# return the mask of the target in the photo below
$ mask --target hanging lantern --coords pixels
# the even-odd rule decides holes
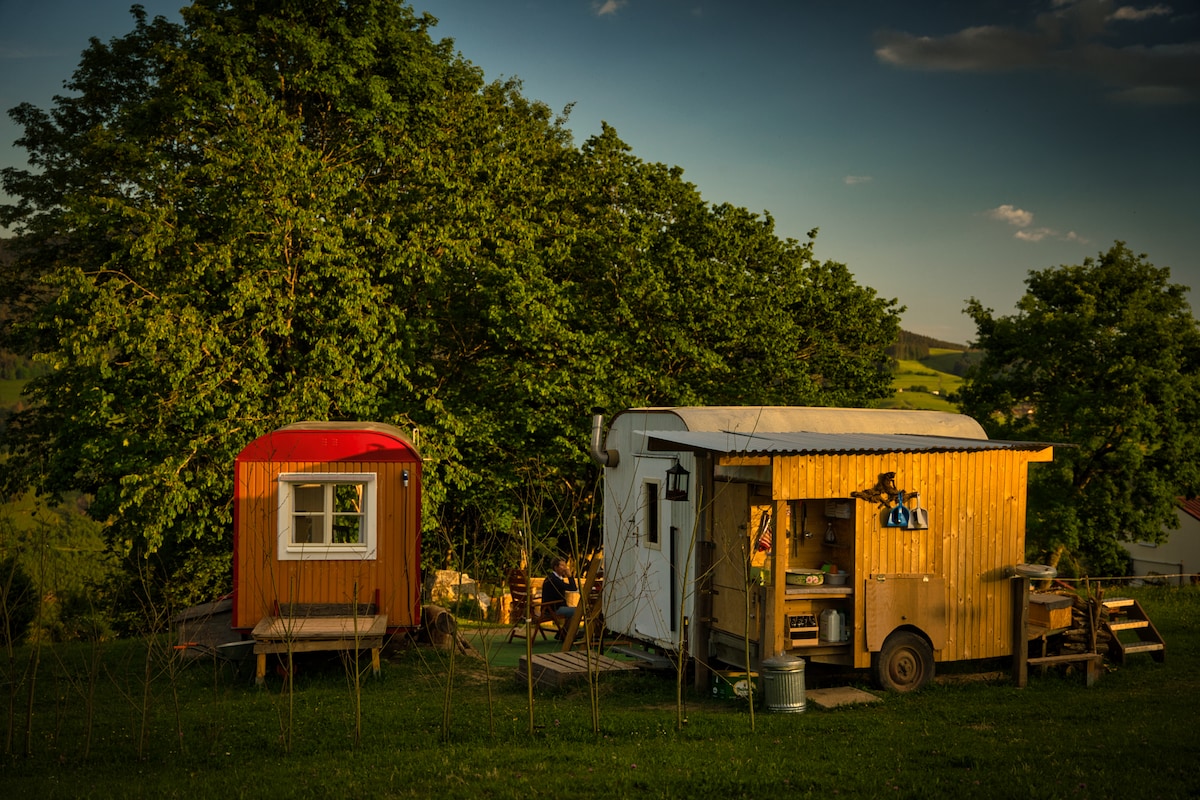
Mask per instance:
[[[691,474],[676,461],[672,467],[668,469],[666,474],[667,478],[665,496],[668,501],[686,501],[688,498],[689,478]]]

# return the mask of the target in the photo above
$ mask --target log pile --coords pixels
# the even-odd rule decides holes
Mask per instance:
[[[1071,628],[1061,634],[1061,650],[1063,654],[1080,653],[1103,653],[1107,652],[1111,635],[1104,626],[1108,612],[1103,606],[1099,596],[1093,597],[1084,597],[1075,592],[1054,592],[1072,598],[1071,619]]]

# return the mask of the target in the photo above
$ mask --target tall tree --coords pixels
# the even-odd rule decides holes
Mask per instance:
[[[1121,574],[1125,561],[1121,540],[1162,541],[1176,523],[1175,498],[1200,492],[1200,334],[1181,285],[1171,283],[1169,269],[1156,267],[1118,241],[1106,252],[1081,264],[1031,272],[1015,315],[998,317],[973,299],[967,309],[978,329],[977,346],[985,351],[982,361],[969,372],[960,396],[963,410],[981,421],[993,436],[1069,444],[1056,449],[1054,463],[1040,466],[1031,472],[1029,538],[1033,556],[1047,559],[1066,571],[1077,569],[1094,574]]]
[[[496,163],[478,150],[503,151],[506,115],[522,116],[550,150],[564,140],[541,109],[519,101],[512,86],[485,87],[479,72],[427,34],[433,21],[389,0],[278,2],[203,0],[183,11],[184,25],[148,19],[135,7],[136,29],[106,45],[94,40],[52,115],[26,105],[15,110],[35,171],[6,170],[5,188],[22,199],[3,213],[20,234],[19,278],[31,281],[22,333],[28,348],[52,364],[53,371],[30,387],[38,405],[16,419],[9,442],[11,481],[55,492],[75,488],[95,494],[92,508],[120,550],[175,552],[178,566],[194,563],[196,546],[227,561],[231,463],[241,446],[263,432],[298,419],[379,419],[409,425],[408,411],[437,405],[429,354],[453,349],[453,338],[437,310],[472,284],[445,284],[446,269],[479,234],[469,229],[473,212],[502,181],[482,179]],[[454,456],[456,420],[438,416],[447,437],[427,436],[428,449]],[[505,181],[525,174],[515,163]]]
[[[302,418],[379,420],[421,430],[428,525],[465,533],[504,530],[520,515],[522,492],[533,477],[585,499],[595,480],[586,453],[588,408],[646,403],[861,403],[886,392],[887,377],[877,370],[897,329],[895,305],[856,285],[845,266],[816,262],[809,244],[777,238],[770,217],[705,203],[677,169],[639,161],[609,128],[576,150],[563,117],[524,97],[516,81],[486,83],[479,71],[430,33],[435,21],[393,0],[196,0],[177,25],[134,9],[135,30],[106,44],[94,40],[50,113],[25,104],[15,110],[32,169],[6,169],[2,185],[19,200],[0,214],[19,233],[8,288],[22,294],[11,339],[52,367],[30,385],[35,405],[16,418],[6,442],[8,486],[86,490],[118,551],[162,556],[168,572],[219,582],[227,555],[233,458],[248,440]]]
[[[592,367],[598,398],[603,405],[726,404],[861,405],[891,393],[884,350],[897,336],[899,306],[856,284],[844,265],[816,260],[813,253],[814,230],[804,244],[777,236],[772,218],[726,204],[708,205],[679,168],[641,162],[610,126],[582,146],[576,199],[583,221],[570,265],[568,292],[574,299],[581,326],[593,343]]]

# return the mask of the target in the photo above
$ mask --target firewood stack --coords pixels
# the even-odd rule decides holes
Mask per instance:
[[[1071,627],[1062,634],[1061,650],[1064,654],[1073,653],[1103,653],[1107,652],[1111,635],[1104,626],[1108,612],[1103,606],[1099,597],[1092,598],[1082,597],[1075,593],[1055,592],[1072,598],[1071,615]]]

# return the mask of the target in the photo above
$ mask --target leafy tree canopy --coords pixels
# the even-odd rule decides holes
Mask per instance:
[[[197,565],[196,558],[228,559],[233,458],[249,440],[287,423],[308,419],[378,420],[417,430],[426,465],[427,527],[467,538],[509,529],[531,479],[559,488],[584,505],[596,473],[587,458],[588,408],[691,403],[862,404],[890,393],[884,351],[898,331],[897,304],[856,283],[843,265],[815,260],[812,243],[779,238],[769,216],[704,202],[679,169],[639,161],[609,126],[577,148],[562,116],[523,96],[518,82],[491,82],[430,31],[435,22],[395,0],[197,0],[177,25],[134,8],[135,30],[106,44],[93,40],[62,97],[49,112],[24,104],[10,112],[23,127],[30,168],[4,170],[3,187],[18,200],[0,215],[16,232],[17,261],[4,277],[17,316],[8,341],[51,367],[29,389],[37,404],[15,418],[8,440],[8,486],[86,490],[119,551],[174,553],[192,576],[223,574]]]
[[[962,410],[980,420],[994,437],[1068,443],[1070,447],[1056,448],[1054,463],[1031,471],[1029,543],[1055,563],[1066,554],[1091,574],[1124,574],[1123,540],[1163,541],[1165,528],[1176,526],[1175,498],[1200,491],[1200,334],[1181,285],[1170,283],[1169,269],[1157,268],[1118,241],[1109,251],[1081,264],[1031,272],[1015,315],[998,317],[972,299],[967,310],[976,323],[983,360],[970,372],[961,393]]]

